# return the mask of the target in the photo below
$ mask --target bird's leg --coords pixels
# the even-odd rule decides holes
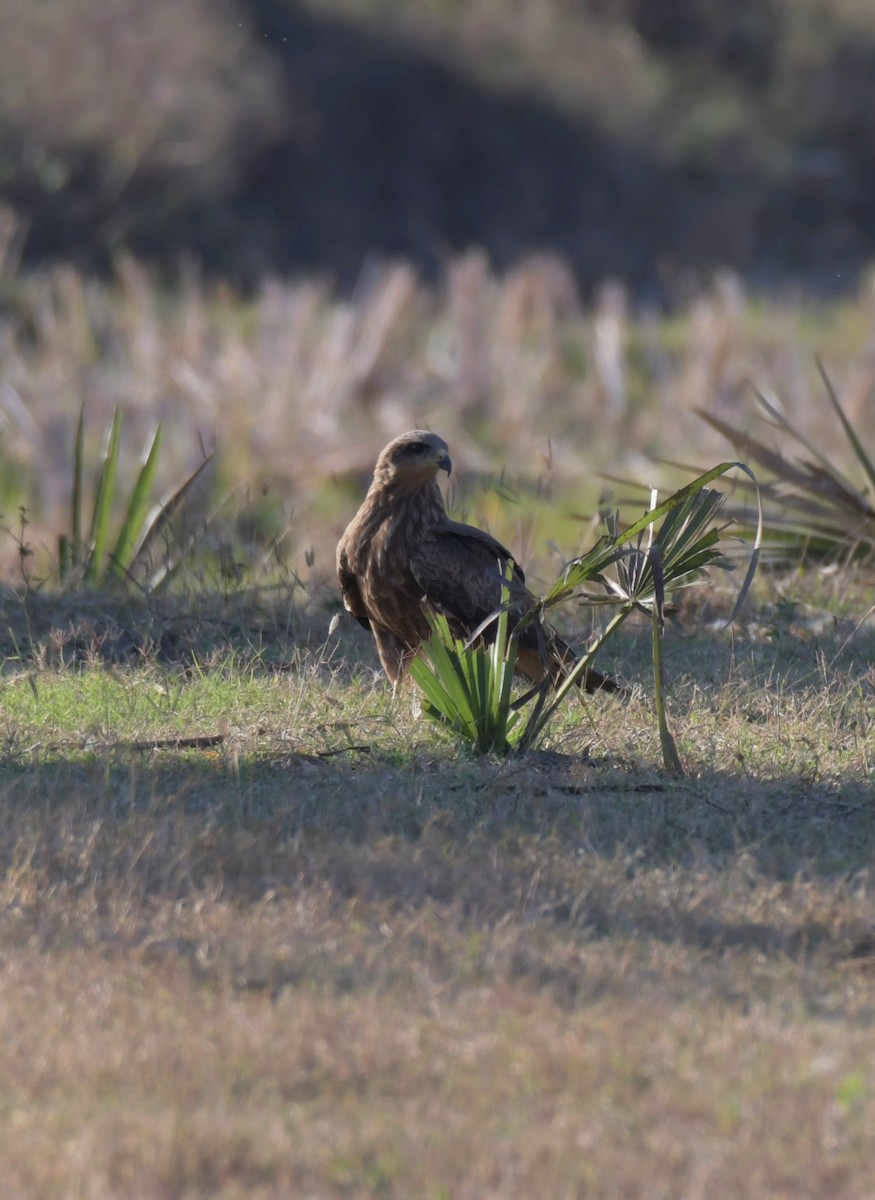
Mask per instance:
[[[386,675],[393,687],[393,694],[397,694],[397,688],[404,676],[406,668],[406,663],[409,659],[407,653],[407,647],[392,633],[384,627],[373,625],[373,631],[380,659]]]

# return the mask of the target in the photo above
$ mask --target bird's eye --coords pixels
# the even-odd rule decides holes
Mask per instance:
[[[427,452],[428,448],[426,444],[422,442],[418,442],[411,445],[411,451],[415,454],[419,455]]]

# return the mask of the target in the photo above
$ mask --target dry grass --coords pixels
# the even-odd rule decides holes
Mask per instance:
[[[761,581],[758,605],[734,639],[714,633],[671,644],[672,714],[691,775],[679,784],[662,778],[647,691],[626,702],[603,696],[556,728],[549,753],[502,765],[467,758],[373,680],[371,649],[349,634],[283,673],[263,646],[285,629],[279,610],[257,639],[192,670],[191,655],[78,665],[22,647],[4,683],[0,772],[0,1106],[0,1151],[7,1194],[25,1197],[370,1197],[864,1197],[872,1190],[873,961],[871,635],[861,629],[843,649],[867,576],[809,578]],[[203,753],[133,753],[120,744],[133,737],[212,732],[225,727],[225,745]],[[646,681],[646,646],[631,635],[617,652],[625,679]]]
[[[102,285],[69,269],[8,279],[0,411],[4,427],[1,497],[6,527],[17,534],[16,506],[28,507],[26,568],[38,577],[50,574],[68,514],[74,428],[80,402],[86,405],[92,457],[115,405],[126,410],[122,455],[127,478],[155,420],[166,424],[160,487],[169,488],[201,461],[203,448],[218,448],[214,499],[226,501],[206,543],[216,563],[213,584],[220,589],[248,570],[257,581],[275,573],[278,557],[299,578],[311,578],[306,552],[315,546],[317,576],[330,574],[335,540],[361,496],[377,451],[401,429],[430,425],[450,441],[458,468],[449,499],[460,511],[492,525],[545,580],[591,536],[576,514],[592,511],[602,484],[592,464],[652,482],[655,470],[645,453],[707,465],[731,456],[731,449],[693,411],[702,406],[740,427],[753,423],[750,383],[774,395],[805,434],[828,452],[841,441],[813,362],[821,352],[863,442],[874,444],[870,334],[873,299],[868,285],[855,302],[757,304],[729,277],[673,316],[631,310],[616,286],[585,307],[566,268],[556,260],[542,259],[499,277],[477,253],[455,259],[439,289],[424,286],[405,264],[367,270],[354,297],[343,300],[318,283],[266,283],[250,302],[185,270],[177,293],[167,294],[132,260],[120,260],[115,283]],[[4,559],[9,572],[19,556],[14,537],[6,537]]]

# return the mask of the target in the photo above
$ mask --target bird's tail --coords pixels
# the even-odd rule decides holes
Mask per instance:
[[[541,646],[536,649],[520,645],[517,662],[517,669],[533,682],[540,683],[548,674],[556,687],[568,676],[579,660],[572,648],[556,632],[551,630]],[[611,693],[626,694],[628,689],[592,667],[588,667],[577,684],[590,694],[602,690]]]

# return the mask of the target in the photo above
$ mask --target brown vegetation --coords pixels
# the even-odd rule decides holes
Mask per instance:
[[[205,544],[213,556],[212,578],[225,591],[250,570],[258,580],[276,569],[276,553],[304,580],[310,577],[309,549],[316,548],[316,575],[331,575],[335,542],[365,490],[378,449],[402,429],[429,426],[466,453],[457,455],[449,501],[456,515],[474,518],[519,552],[542,582],[555,573],[548,545],[564,560],[592,539],[580,515],[593,512],[604,481],[593,465],[650,483],[657,472],[644,453],[700,466],[726,459],[730,447],[695,414],[698,407],[755,433],[752,383],[774,398],[809,439],[842,462],[845,450],[812,356],[822,354],[851,420],[867,445],[875,444],[871,403],[873,296],[868,281],[854,301],[815,304],[790,297],[767,306],[747,296],[738,280],[727,275],[673,316],[627,306],[617,288],[586,306],[563,264],[543,257],[500,277],[475,252],[456,261],[440,288],[427,287],[406,264],[370,270],[352,299],[341,299],[323,284],[269,281],[248,301],[186,269],[174,294],[163,290],[140,263],[122,258],[111,284],[97,283],[69,267],[29,276],[7,267],[1,411],[5,428],[0,499],[7,529],[17,532],[16,507],[27,507],[27,569],[36,580],[49,575],[68,516],[77,412],[84,403],[90,463],[115,406],[125,409],[121,470],[126,480],[157,419],[165,424],[157,492],[166,492],[202,460],[204,449],[217,450],[213,505],[223,503]],[[13,537],[4,546],[8,572],[18,556]],[[666,482],[688,482],[687,472],[665,476]]]

